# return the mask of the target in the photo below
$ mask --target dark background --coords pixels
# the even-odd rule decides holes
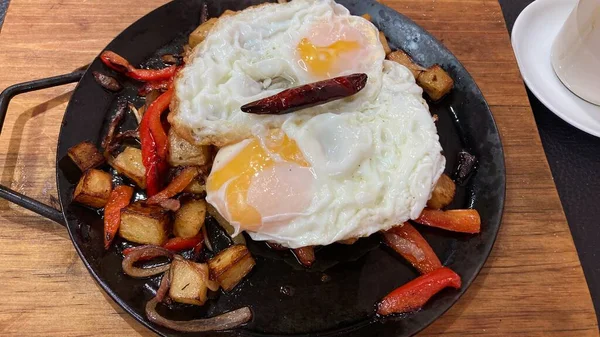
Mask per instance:
[[[595,306],[597,318],[600,322],[600,205],[599,201],[600,179],[595,173],[600,174],[600,139],[585,133],[571,126],[552,113],[527,90],[530,102],[544,148],[571,231],[579,255]],[[533,1],[529,0],[499,0],[502,9],[509,33],[517,17],[522,10]],[[0,28],[2,24],[10,0],[0,0]]]

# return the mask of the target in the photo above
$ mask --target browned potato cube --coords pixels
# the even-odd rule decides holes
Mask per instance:
[[[207,265],[205,264],[196,263],[179,258],[177,258],[172,261],[170,271],[170,282],[169,295],[173,300],[177,302],[198,305],[203,305],[207,298],[207,290],[208,288],[206,282],[209,272]]]
[[[202,194],[206,191],[206,187],[204,183],[197,179],[195,179],[187,186],[186,187],[183,191],[184,192],[196,194]]]
[[[213,26],[216,24],[219,18],[230,16],[236,14],[236,12],[231,10],[227,10],[218,18],[211,18],[206,21],[199,26],[190,34],[188,42],[189,46],[192,48],[201,43],[208,35]]]
[[[191,48],[195,47],[203,41],[208,35],[213,26],[218,22],[218,18],[211,18],[199,26],[190,34],[188,42]]]
[[[136,202],[121,210],[121,222],[119,230],[119,235],[129,241],[142,244],[150,244],[160,246],[164,244],[167,240],[168,236],[170,217],[167,210],[159,206],[151,205],[146,205],[140,202]]]
[[[173,228],[173,235],[184,238],[190,238],[195,236],[198,234],[204,223],[206,214],[206,202],[203,200],[190,200],[190,201],[183,203],[179,209],[175,214],[175,218]]]
[[[86,141],[78,144],[68,149],[68,155],[71,159],[79,168],[83,173],[89,169],[94,168],[104,163],[105,159],[103,155],[99,152],[96,146],[90,142]]]
[[[402,50],[398,50],[387,54],[387,59],[398,63],[403,65],[409,69],[413,74],[416,80],[422,71],[423,72],[426,69],[424,68],[414,62],[411,57]]]
[[[133,147],[126,147],[124,151],[119,154],[111,163],[111,165],[118,173],[123,175],[135,182],[140,188],[146,188],[146,176],[145,178],[146,171],[142,161],[142,154],[140,149]]]
[[[428,95],[432,100],[437,101],[450,92],[453,87],[453,81],[446,71],[441,68],[437,63],[431,67],[427,69],[420,74],[417,79],[417,84],[423,88],[423,89]]]
[[[171,166],[202,166],[212,162],[212,152],[210,146],[197,146],[190,143],[186,140],[179,136],[177,134],[172,128],[168,135],[169,152],[168,153],[168,161]]]
[[[101,208],[105,206],[108,201],[112,188],[112,178],[109,173],[95,169],[91,169],[84,172],[83,176],[80,179],[75,189],[73,201],[97,208]]]
[[[231,291],[251,270],[256,263],[245,245],[234,245],[222,251],[208,262],[208,264],[210,271],[211,279],[217,281],[225,291]]]
[[[384,33],[380,31],[379,33],[379,37],[380,41],[382,44],[386,55],[391,53],[392,51],[388,43]]]
[[[369,21],[371,21],[372,18],[370,14],[366,13],[360,16]]]
[[[450,177],[443,173],[438,180],[435,186],[430,199],[427,203],[427,207],[434,209],[441,209],[445,207],[451,203],[453,199],[455,194],[456,188],[455,184]]]

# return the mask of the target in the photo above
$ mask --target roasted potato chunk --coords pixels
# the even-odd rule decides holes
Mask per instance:
[[[99,152],[96,146],[90,142],[86,141],[78,144],[68,149],[68,155],[71,159],[79,168],[83,173],[89,169],[97,167],[104,163],[105,159],[103,155]]]
[[[218,18],[211,18],[199,26],[190,34],[188,42],[191,48],[195,47],[203,41],[208,35],[213,26],[218,22]]]
[[[193,48],[202,42],[208,35],[213,26],[217,23],[220,18],[236,14],[236,11],[227,10],[218,18],[211,18],[207,20],[207,21],[203,23],[192,32],[189,37],[188,43],[191,48]]]
[[[187,186],[186,187],[183,191],[184,192],[196,194],[202,194],[206,191],[206,187],[204,183],[197,179],[195,179]]]
[[[170,217],[167,210],[159,206],[150,205],[146,205],[140,202],[136,202],[121,210],[121,222],[119,230],[119,235],[129,241],[142,244],[150,244],[160,246],[167,242],[170,221]]]
[[[246,246],[236,244],[222,251],[208,262],[211,278],[213,280],[217,281],[225,291],[230,291],[251,271],[255,264],[254,260]]]
[[[126,147],[124,151],[119,154],[110,164],[118,173],[123,175],[130,179],[142,188],[146,188],[146,176],[145,178],[146,171],[142,161],[142,154],[140,149],[132,147]]]
[[[384,33],[380,31],[379,33],[379,37],[380,41],[382,44],[386,55],[390,54],[392,51],[388,43]]]
[[[456,188],[455,184],[450,177],[443,173],[438,180],[434,189],[432,192],[432,195],[430,199],[427,203],[427,207],[434,209],[441,209],[445,207],[451,203],[453,199],[455,194]]]
[[[436,64],[429,68],[424,71],[420,73],[417,79],[417,84],[423,88],[423,89],[432,100],[436,101],[440,99],[449,93],[453,87],[454,83],[452,79],[444,69],[442,69],[440,65]]]
[[[196,236],[199,232],[204,224],[206,213],[206,202],[203,200],[193,200],[193,199],[182,204],[175,214],[175,218],[173,228],[173,235],[184,238],[190,238]]]
[[[197,146],[178,136],[172,128],[168,135],[168,140],[169,148],[167,160],[171,166],[203,166],[212,162],[212,151],[210,146]]]
[[[207,293],[208,287],[205,281],[208,279],[209,271],[207,265],[205,264],[196,263],[179,258],[177,258],[172,261],[170,271],[170,284],[169,295],[173,300],[177,302],[198,305],[203,305],[207,298]]]
[[[416,80],[418,77],[425,69],[413,61],[411,57],[402,50],[398,50],[387,54],[387,59],[398,63],[403,65],[409,69],[413,74]]]
[[[112,178],[109,173],[95,169],[91,169],[84,172],[77,185],[74,192],[74,201],[91,207],[100,208],[104,207],[108,201],[112,188]]]
[[[360,16],[369,21],[371,21],[372,18],[370,14],[366,13]]]

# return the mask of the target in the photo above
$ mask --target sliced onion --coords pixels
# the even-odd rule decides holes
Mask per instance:
[[[175,255],[173,252],[161,247],[149,245],[134,248],[128,255],[126,255],[122,262],[122,267],[124,272],[131,277],[142,278],[153,276],[167,271],[170,267],[170,263],[154,267],[144,268],[135,267],[133,264],[140,260],[147,260],[158,257],[163,256],[171,258]]]
[[[186,321],[178,321],[170,320],[162,316],[156,311],[156,307],[159,301],[155,297],[146,304],[146,315],[149,320],[154,323],[181,332],[201,332],[221,330],[231,329],[239,326],[249,321],[252,317],[252,313],[249,307],[244,307],[216,316],[209,318]]]
[[[204,243],[207,249],[212,252],[213,251],[213,247],[212,247],[207,231],[206,226],[205,224],[202,228],[204,239]]]
[[[181,204],[179,200],[175,199],[167,199],[160,201],[159,204],[162,207],[171,211],[176,212],[181,206]]]
[[[129,103],[128,106],[130,110],[135,117],[139,125],[141,122],[142,116],[138,110],[133,104]]]
[[[169,272],[165,272],[162,277],[159,288],[158,289],[156,293],[155,297],[158,302],[162,302],[167,294],[169,290],[170,286],[170,274]]]
[[[119,101],[117,106],[117,110],[109,125],[108,131],[106,135],[102,141],[101,146],[106,150],[113,140],[114,135],[116,130],[123,118],[126,111],[127,106],[127,102],[123,100]]]

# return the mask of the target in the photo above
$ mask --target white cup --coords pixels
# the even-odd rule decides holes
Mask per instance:
[[[551,56],[552,64],[555,72],[559,78],[568,89],[581,98],[594,104],[600,105],[600,0],[580,0],[567,19],[556,38],[552,47]]]

